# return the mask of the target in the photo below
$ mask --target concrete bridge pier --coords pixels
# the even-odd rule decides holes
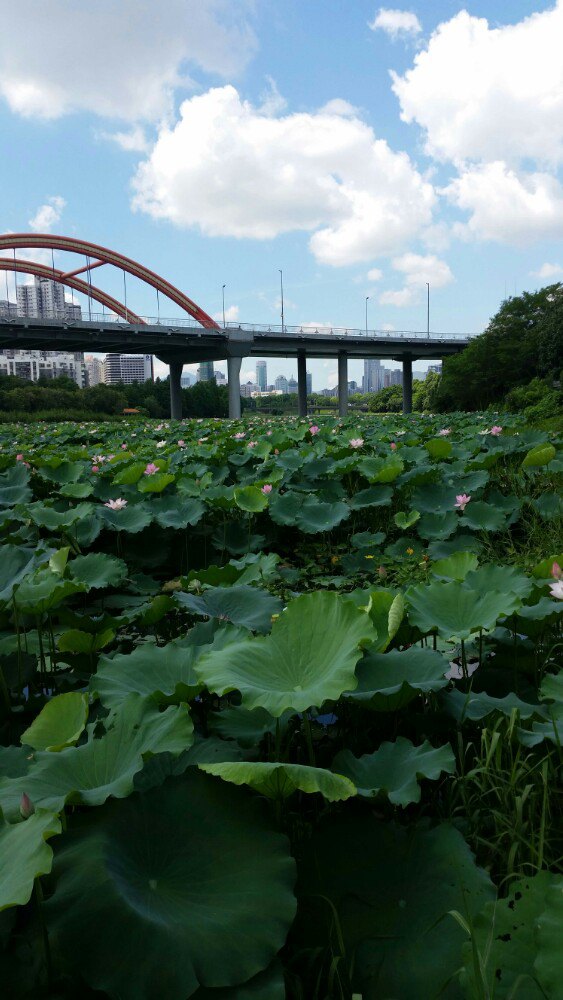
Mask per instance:
[[[182,420],[182,397],[181,378],[183,367],[183,362],[177,361],[171,361],[169,364],[169,380],[170,398],[171,420]]]
[[[412,354],[404,354],[402,360],[402,384],[403,406],[403,414],[410,414],[412,410]]]
[[[242,357],[238,356],[227,356],[228,385],[229,413],[229,419],[236,419],[241,417],[240,374]]]
[[[306,369],[306,354],[304,350],[298,350],[297,355],[298,392],[298,415],[301,417],[307,417],[307,392]]]
[[[345,417],[347,413],[348,401],[348,378],[347,355],[345,351],[339,351],[338,356],[338,405],[340,417]]]

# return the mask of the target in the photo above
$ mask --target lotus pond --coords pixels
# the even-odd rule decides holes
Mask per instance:
[[[0,427],[0,980],[5,997],[110,997],[122,1000],[407,1000],[563,997],[563,805],[561,793],[563,702],[561,439],[531,428],[515,417],[458,414],[437,416],[251,421],[124,422]]]

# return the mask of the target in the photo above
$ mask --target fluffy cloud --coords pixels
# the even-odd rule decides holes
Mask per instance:
[[[418,35],[422,30],[422,28],[418,18],[414,13],[397,9],[380,8],[373,21],[368,26],[373,30],[382,30],[394,40],[400,37],[410,37]]]
[[[367,280],[371,282],[375,282],[381,280],[383,273],[380,269],[376,268],[368,270],[367,276]]]
[[[35,214],[29,221],[29,225],[32,231],[40,233],[48,233],[56,223],[60,220],[62,212],[66,204],[65,200],[60,196],[52,196],[45,204],[41,205]]]
[[[523,245],[535,239],[547,239],[563,237],[563,187],[555,176],[544,172],[528,173],[517,172],[500,161],[463,169],[458,177],[449,184],[444,193],[459,208],[470,213],[469,222],[454,227],[458,235],[519,245]]]
[[[563,266],[546,262],[536,272],[529,272],[532,276],[537,277],[543,280],[548,280],[553,278],[557,279],[558,278],[563,277]]]
[[[338,266],[399,252],[410,239],[430,224],[435,198],[433,188],[415,168],[406,154],[393,152],[347,104],[342,115],[334,104],[315,113],[296,113],[277,117],[242,100],[234,87],[228,85],[184,101],[175,127],[163,127],[149,157],[139,167],[134,180],[133,207],[183,227],[197,227],[206,235],[265,239],[296,230],[311,232],[310,247],[318,261]]]
[[[49,0],[48,4],[34,0],[21,0],[11,5],[0,34],[0,93],[13,111],[28,117],[55,118],[70,112],[89,111],[102,116],[134,121],[140,120],[157,121],[171,113],[174,88],[192,84],[187,72],[194,68],[228,77],[243,67],[256,46],[255,37],[247,21],[253,0],[240,0],[236,5],[224,0],[167,0],[162,5],[150,0],[98,0],[94,3],[77,3],[72,0]]]
[[[227,323],[236,321],[239,317],[239,307],[236,305],[231,305],[225,309],[225,321]],[[223,319],[223,314],[222,310],[213,314],[213,318],[218,321],[222,323]]]
[[[561,56],[561,40],[563,36],[563,0],[559,0],[553,8],[533,15],[514,25],[491,28],[486,19],[473,17],[464,10],[437,28],[424,51],[417,53],[413,66],[402,78],[393,72],[393,88],[401,104],[401,118],[407,122],[417,122],[426,132],[426,151],[435,158],[456,162],[467,160],[519,162],[526,158],[555,164],[563,161],[563,60]]]
[[[393,268],[404,276],[404,287],[399,290],[390,290],[382,293],[379,298],[379,303],[385,305],[392,305],[398,307],[404,307],[413,304],[419,300],[421,289],[425,288],[428,282],[432,288],[444,287],[454,281],[454,277],[447,263],[433,255],[424,256],[413,253],[406,253],[392,261]]]

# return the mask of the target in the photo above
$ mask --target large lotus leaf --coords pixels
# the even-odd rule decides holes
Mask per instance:
[[[234,497],[237,507],[247,512],[256,513],[263,511],[268,505],[268,496],[262,492],[259,486],[251,485],[236,488],[234,492]]]
[[[436,629],[441,637],[448,640],[455,639],[467,639],[475,630],[493,628],[499,617],[511,613],[521,602],[511,593],[504,594],[497,592],[483,593],[469,589],[465,584],[457,582],[436,582],[428,585],[420,584],[408,589],[406,596],[409,607],[409,621],[426,633]]]
[[[538,931],[537,935],[538,949],[535,965],[537,975],[548,996],[554,1000],[559,1000],[563,995],[563,952],[561,946],[561,930],[563,926],[563,877],[558,876],[553,879],[551,887],[547,891],[545,899],[545,908],[538,921]]]
[[[335,920],[326,899],[336,908],[346,955],[354,955],[353,989],[366,1000],[389,998],[415,1000],[459,995],[447,991],[446,985],[459,969],[464,933],[447,912],[457,910],[470,920],[495,893],[487,873],[476,867],[469,847],[456,829],[446,824],[430,829],[425,823],[407,828],[381,822],[367,811],[360,816],[341,815],[322,824],[300,859],[299,886],[303,898],[300,929],[306,946],[324,945],[323,939]]]
[[[337,699],[344,690],[352,690],[356,685],[354,668],[361,654],[361,646],[376,639],[373,627],[367,614],[358,610],[338,595],[329,591],[302,595],[291,602],[283,614],[274,624],[270,636],[257,638],[231,646],[223,651],[204,653],[196,664],[196,671],[210,691],[223,694],[235,689],[241,692],[243,705],[249,709],[261,706],[277,718],[288,708],[300,713],[312,706],[320,706],[326,699]]]
[[[563,719],[558,720],[554,717],[548,722],[534,722],[531,730],[518,729],[518,739],[525,747],[535,747],[547,739],[559,748],[563,743]]]
[[[131,504],[127,507],[120,510],[112,510],[103,506],[97,511],[103,519],[105,527],[117,531],[123,531],[127,533],[137,533],[143,530],[151,523],[153,516],[152,512],[147,503],[142,503]]]
[[[449,441],[444,437],[427,440],[424,445],[425,448],[432,459],[437,460],[448,458],[451,456],[453,448],[451,441]]]
[[[541,705],[524,702],[515,694],[511,693],[501,698],[494,697],[484,692],[477,693],[472,691],[465,693],[458,690],[453,690],[441,695],[442,703],[446,710],[459,722],[467,719],[472,721],[481,720],[496,711],[510,717],[515,710],[523,720],[536,715],[542,716],[546,713]]]
[[[201,988],[193,995],[193,1000],[286,1000],[286,992],[283,967],[277,958],[270,967],[247,982],[231,989],[209,989]]]
[[[542,699],[553,701],[555,704],[549,706],[550,711],[557,717],[563,716],[563,669],[558,674],[554,675],[550,674],[545,675],[541,685],[540,692]]]
[[[31,497],[31,491],[28,486],[29,480],[29,471],[22,463],[18,463],[0,476],[0,507],[11,507],[17,504],[27,504]]]
[[[309,493],[299,493],[290,491],[284,494],[278,494],[270,503],[269,512],[273,521],[279,524],[295,526],[306,533],[312,534],[331,530],[350,515],[350,507],[344,502],[328,503],[322,503],[313,495]]]
[[[0,562],[0,601],[7,601],[11,600],[14,588],[35,565],[35,553],[28,549],[5,543],[2,547],[2,554]]]
[[[369,650],[356,669],[358,683],[356,689],[350,692],[346,692],[346,696],[368,703],[377,710],[396,710],[411,701],[420,692],[425,693],[439,690],[447,686],[448,681],[445,675],[449,668],[449,662],[442,654],[431,649],[413,646],[403,651],[393,650],[384,654]]]
[[[543,519],[550,520],[563,516],[563,499],[560,494],[551,492],[546,492],[536,499],[532,500],[532,505],[538,513]]]
[[[245,748],[257,748],[265,735],[275,733],[277,724],[283,723],[284,719],[276,720],[264,708],[257,708],[251,711],[239,706],[231,706],[214,715],[209,715],[208,720],[208,728],[211,733],[216,733],[225,740],[234,740]],[[290,712],[286,716],[290,718]]]
[[[356,788],[352,781],[341,773],[335,763],[333,772],[320,768],[298,764],[275,762],[255,762],[242,761],[238,762],[203,763],[199,765],[200,769],[235,785],[248,785],[261,794],[271,799],[285,799],[298,790],[308,794],[321,793],[328,802],[346,800],[356,794]]]
[[[431,566],[431,574],[441,580],[448,580],[463,581],[469,572],[476,569],[478,564],[477,556],[471,552],[466,552],[458,551],[450,556],[436,561]]]
[[[392,804],[404,806],[420,801],[421,791],[417,779],[426,778],[436,781],[443,772],[452,773],[455,769],[455,757],[449,744],[435,748],[426,740],[421,746],[414,746],[411,741],[399,736],[395,742],[383,742],[375,753],[364,755],[358,759],[348,750],[341,751],[334,759],[332,769],[337,773],[347,776],[355,785],[360,796],[371,797],[384,793]]]
[[[77,629],[71,629],[61,634],[58,640],[58,648],[61,652],[82,653],[90,655],[98,651],[111,642],[115,637],[116,633],[113,628],[107,628],[97,633],[88,632]]]
[[[80,692],[67,692],[51,698],[44,706],[32,723],[21,735],[20,742],[24,745],[29,746],[36,750],[44,750],[57,751],[76,742],[85,728],[88,715],[88,696]]]
[[[501,530],[505,526],[506,520],[505,514],[495,506],[482,501],[472,501],[466,508],[460,520],[460,524],[465,527],[468,527],[474,530],[495,531]]]
[[[358,471],[371,483],[389,483],[394,481],[404,471],[404,464],[401,458],[397,455],[393,455],[389,457],[365,457],[359,460],[357,464]]]
[[[432,483],[417,486],[413,492],[411,500],[413,508],[424,513],[435,514],[444,514],[453,509],[455,504],[457,491],[455,487],[451,487],[441,484]]]
[[[94,508],[93,504],[87,502],[85,503],[79,503],[76,507],[72,507],[65,511],[58,511],[53,508],[40,503],[36,504],[30,504],[27,508],[30,518],[39,526],[44,527],[51,531],[61,531],[67,529],[80,520],[86,520],[92,515]]]
[[[533,581],[514,566],[503,566],[488,564],[471,571],[464,580],[468,588],[484,593],[489,591],[506,592],[515,595],[521,599],[528,597],[532,589]]]
[[[140,461],[129,464],[124,468],[117,472],[112,481],[113,485],[131,485],[137,483],[141,478],[146,467],[146,463]]]
[[[202,686],[194,670],[194,663],[202,648],[197,642],[192,630],[186,637],[173,640],[162,646],[147,643],[136,646],[132,653],[100,657],[97,672],[90,680],[91,690],[96,693],[104,705],[113,708],[117,706],[132,692],[137,692],[146,697],[150,697],[159,703],[174,701],[191,701],[199,692]],[[218,630],[213,638],[213,648],[224,648],[228,643],[239,641],[246,632],[241,628],[227,626]]]
[[[199,985],[218,988],[240,985],[267,968],[284,942],[295,912],[294,864],[286,837],[272,828],[271,821],[261,802],[240,789],[226,786],[193,769],[178,778],[170,778],[161,786],[77,818],[62,842],[56,863],[57,890],[47,905],[50,932],[55,946],[91,987],[124,1000],[181,1000],[193,996]]]
[[[421,538],[436,540],[444,540],[453,534],[457,527],[458,523],[457,515],[453,510],[446,513],[425,513],[418,522],[416,530]]]
[[[353,511],[371,507],[382,506],[390,506],[393,494],[392,488],[388,486],[374,486],[359,491],[353,495],[350,501],[350,507]]]
[[[530,450],[526,455],[522,462],[522,469],[542,467],[550,463],[556,457],[556,449],[551,443],[544,443],[538,445]]]
[[[54,467],[44,466],[39,469],[39,474],[45,479],[55,483],[66,484],[75,483],[83,473],[89,471],[90,466],[83,462],[74,462],[65,461]]]
[[[195,614],[214,618],[242,626],[247,629],[264,633],[270,630],[272,615],[277,614],[282,610],[282,602],[265,591],[248,585],[235,585],[228,588],[223,587],[209,588],[200,596],[188,593],[179,592],[175,594],[177,602]]]
[[[138,694],[132,694],[105,721],[106,733],[77,747],[69,747],[58,753],[37,753],[28,773],[23,777],[0,780],[0,805],[9,816],[17,815],[21,795],[25,792],[36,805],[59,812],[67,802],[93,806],[102,804],[110,796],[122,799],[132,792],[134,775],[143,768],[143,755],[168,751],[177,755],[193,742],[193,725],[185,705],[171,706],[163,712]]]
[[[81,583],[64,579],[58,574],[53,572],[49,569],[41,569],[24,579],[19,585],[15,593],[15,599],[19,609],[31,614],[38,615],[57,606],[67,597],[73,594],[86,591],[87,587]]]
[[[183,529],[190,525],[197,525],[205,512],[205,505],[197,498],[183,498],[176,495],[159,498],[152,506],[154,518],[160,527],[164,528]]]
[[[516,613],[518,617],[527,621],[543,621],[553,615],[558,615],[563,613],[563,602],[547,597],[543,597],[535,604],[527,606],[522,606],[518,608]]]
[[[137,486],[138,491],[142,493],[161,493],[175,480],[175,476],[170,473],[160,471],[151,475],[144,476],[138,481]]]
[[[53,854],[52,848],[45,842],[51,837],[61,832],[61,824],[59,818],[51,812],[39,808],[26,820],[12,824],[6,822],[0,809],[0,911],[12,906],[26,904],[30,899],[36,877],[46,874],[51,870]]]
[[[84,584],[90,589],[100,589],[110,586],[118,586],[127,577],[128,571],[126,563],[117,557],[104,553],[92,553],[75,558],[69,566],[73,578]]]
[[[549,921],[546,911],[546,904],[552,893],[563,898],[563,879],[544,870],[531,877],[510,883],[508,896],[487,903],[473,923],[473,941],[481,958],[482,975],[488,994],[500,1000],[516,998],[523,1000],[543,1000],[562,996],[557,991],[561,985],[563,973],[561,957],[561,916],[559,920],[553,950],[546,948],[549,933],[544,937],[543,925]],[[463,947],[463,960],[462,983],[468,996],[479,996],[475,975],[472,944],[468,941]],[[555,962],[557,980],[551,979],[549,968],[550,960]],[[552,952],[545,964],[544,957],[548,949]]]
[[[459,532],[447,540],[443,539],[436,539],[429,542],[427,551],[431,559],[436,560],[448,557],[457,552],[472,552],[478,554],[483,550],[483,542],[474,534]]]

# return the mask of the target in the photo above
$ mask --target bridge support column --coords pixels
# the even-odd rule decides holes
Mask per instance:
[[[348,401],[348,379],[347,356],[345,351],[338,352],[338,405],[340,417],[345,417],[347,413]]]
[[[307,392],[306,369],[306,355],[304,350],[298,350],[297,355],[298,392],[298,415],[301,417],[307,417]]]
[[[410,414],[412,411],[412,355],[404,355],[402,361],[402,387],[403,409],[403,414]]]
[[[171,420],[182,420],[182,399],[181,378],[183,367],[183,362],[173,361],[169,365],[169,378],[170,398]]]
[[[240,373],[242,358],[229,356],[227,359],[228,379],[229,419],[236,419],[241,417],[241,411],[240,380]]]

